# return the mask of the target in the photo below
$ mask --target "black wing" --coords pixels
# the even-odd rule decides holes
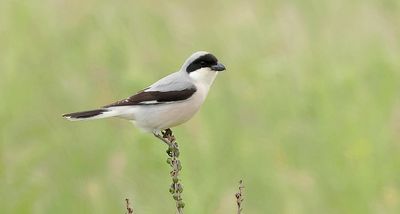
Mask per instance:
[[[104,106],[104,108],[111,107],[121,106],[140,105],[153,105],[162,104],[170,102],[179,101],[185,100],[189,98],[196,92],[196,88],[192,87],[194,88],[188,88],[183,90],[173,91],[165,91],[167,92],[159,91],[141,91],[134,95],[123,100],[118,101],[114,103]]]

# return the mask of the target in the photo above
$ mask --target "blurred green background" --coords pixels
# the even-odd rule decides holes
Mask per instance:
[[[182,178],[186,213],[236,213],[234,196],[239,179],[243,178],[246,186],[244,213],[400,213],[400,1],[396,0],[264,1],[125,1],[1,0],[0,5],[0,186],[0,213],[124,213],[124,198],[129,196],[137,213],[175,213],[174,203],[168,191],[170,180],[164,145],[150,134],[142,133],[126,121],[115,119],[71,123],[61,118],[63,113],[94,108],[128,96],[179,68],[185,59],[195,50],[212,51],[229,70],[219,75],[201,111],[190,122],[174,129],[180,143],[183,165]]]

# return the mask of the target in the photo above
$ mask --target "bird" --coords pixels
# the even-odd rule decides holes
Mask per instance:
[[[222,71],[226,70],[225,66],[211,53],[204,51],[197,51],[187,58],[179,70],[162,78],[146,88],[129,97],[92,110],[70,113],[61,116],[71,121],[77,121],[108,118],[113,117],[125,119],[132,122],[140,129],[146,132],[151,132],[157,136],[163,131],[182,124],[188,121],[197,113],[207,97],[209,90],[218,74]]]

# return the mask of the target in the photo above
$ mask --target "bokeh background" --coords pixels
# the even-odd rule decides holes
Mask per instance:
[[[170,180],[164,145],[150,134],[142,133],[126,121],[115,119],[71,123],[61,118],[63,113],[94,108],[128,96],[179,68],[184,60],[195,50],[209,50],[217,56],[229,69],[218,77],[203,108],[190,122],[174,129],[180,143],[183,165],[182,178],[186,213],[235,213],[234,193],[241,178],[246,182],[244,213],[400,213],[400,0],[261,1],[147,1],[1,0],[0,8],[0,213],[124,213],[124,198],[129,196],[137,213],[174,213],[174,204],[168,191]]]

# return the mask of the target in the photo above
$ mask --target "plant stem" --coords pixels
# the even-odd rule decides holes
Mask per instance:
[[[243,182],[241,179],[239,182],[239,191],[235,194],[237,206],[237,214],[241,214],[243,208],[242,207],[242,203],[244,199],[243,192],[244,187]]]
[[[126,210],[127,210],[126,214],[133,214],[134,212],[133,208],[130,207],[130,203],[128,198],[125,199],[126,203]]]
[[[168,145],[167,153],[169,157],[167,158],[167,162],[172,168],[172,172],[171,170],[170,175],[172,179],[172,183],[169,190],[172,195],[174,200],[175,200],[177,211],[178,214],[183,214],[183,209],[185,205],[182,199],[181,194],[183,191],[183,187],[178,177],[180,172],[182,168],[180,160],[178,159],[179,157],[180,152],[176,140],[175,136],[173,134],[171,129],[166,129],[163,133],[162,131],[162,136],[158,134],[154,134],[154,135]]]

